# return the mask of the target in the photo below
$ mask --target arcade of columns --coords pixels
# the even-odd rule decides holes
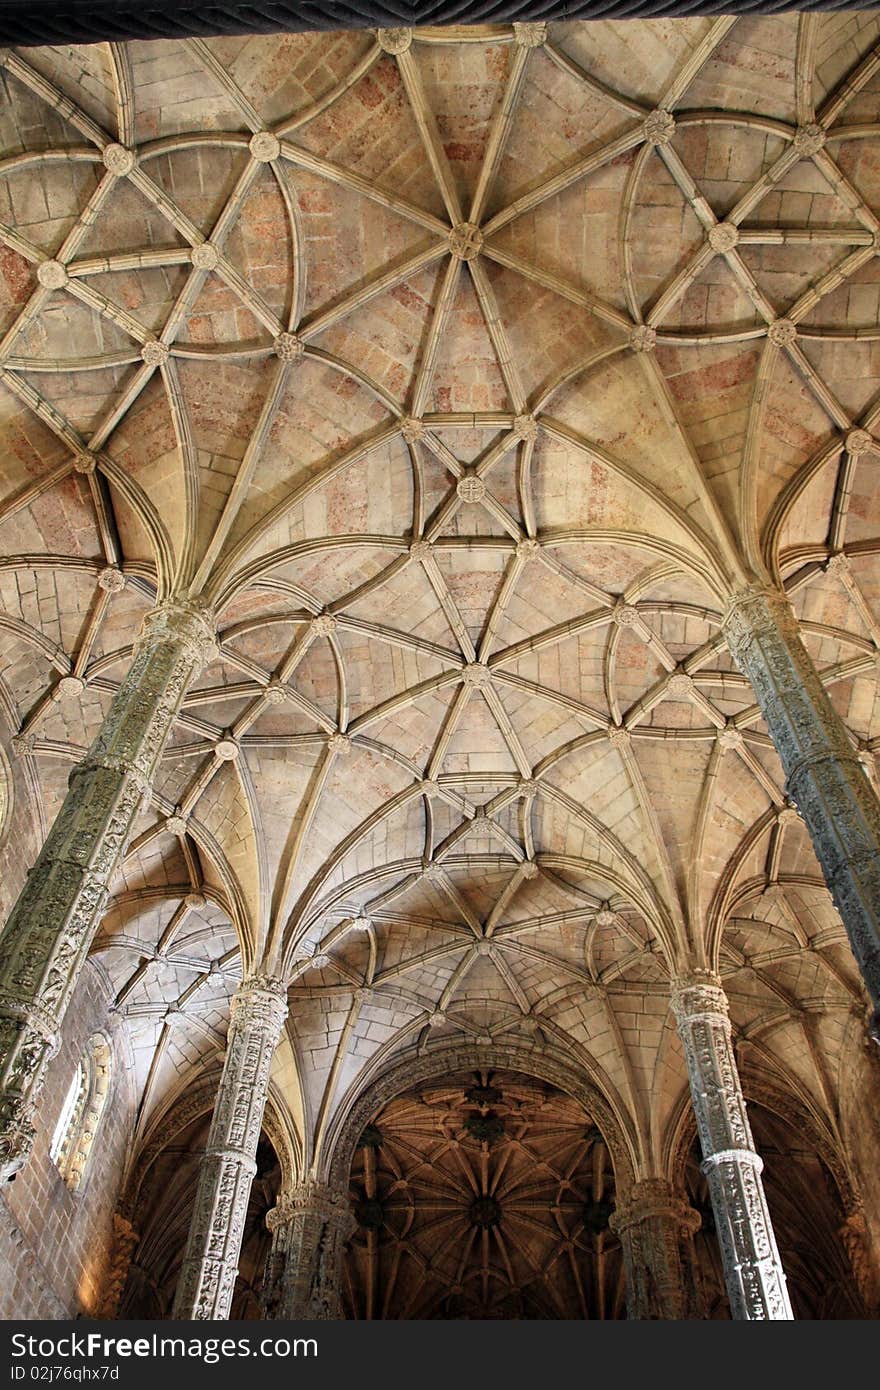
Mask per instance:
[[[7,573],[62,564],[20,519],[57,485],[94,510],[98,550],[71,565],[101,587],[75,656],[18,717],[16,755],[31,767],[63,752],[49,722],[93,683],[105,703],[0,937],[0,1153],[6,1180],[27,1167],[44,1080],[84,963],[104,944],[131,852],[164,837],[189,864],[215,856],[227,875],[190,886],[225,910],[239,933],[240,968],[173,1316],[229,1317],[276,1049],[283,1038],[304,1070],[313,1054],[290,1034],[332,990],[346,992],[330,1079],[307,1121],[325,1147],[364,1011],[412,969],[425,970],[382,1039],[384,1066],[406,1041],[423,1057],[457,1020],[487,1066],[508,1025],[467,1023],[483,968],[495,967],[534,1046],[566,1047],[541,994],[573,979],[593,999],[603,972],[516,948],[515,896],[540,930],[580,920],[663,962],[666,997],[683,1055],[733,1317],[788,1320],[792,1312],[740,1079],[722,967],[725,921],[744,914],[736,867],[769,835],[767,888],[778,889],[783,836],[802,824],[847,938],[861,978],[849,990],[864,1033],[880,1042],[880,810],[872,767],[873,707],[841,693],[872,674],[880,649],[872,567],[880,406],[852,386],[877,323],[838,319],[841,287],[873,286],[880,225],[880,184],[856,155],[880,134],[880,47],[867,19],[664,22],[664,59],[650,76],[660,23],[627,31],[642,92],[619,69],[622,25],[563,25],[167,43],[178,86],[214,84],[203,111],[160,107],[143,45],[106,45],[108,119],[101,121],[93,81],[77,105],[67,58],[47,49],[1,55],[12,102],[52,110],[48,149],[11,150],[0,176],[83,163],[95,181],[54,240],[4,214],[0,237],[34,279],[6,324],[0,357],[6,419],[37,418],[44,459],[0,501]],[[354,1227],[346,1174],[318,1160],[289,1179],[268,1219],[272,1242],[262,1299],[268,1317],[340,1317],[340,1258]],[[619,1181],[611,1228],[622,1243],[630,1317],[699,1316],[690,1252],[699,1218],[649,1149]],[[363,205],[394,221],[384,250],[351,234],[325,247],[308,218],[323,180],[335,218]],[[694,800],[698,864],[676,847],[655,768]],[[131,649],[97,640],[112,596],[137,593],[142,627]],[[204,423],[211,371],[249,419],[223,454],[216,420]],[[599,188],[582,265],[557,249],[575,215],[565,193]],[[249,211],[294,246],[269,271],[236,225]],[[120,306],[124,285],[168,269],[161,315]],[[740,843],[710,841],[734,765]],[[598,789],[622,774],[639,830],[615,822]],[[730,406],[723,455],[706,424],[735,374],[748,393]],[[773,51],[774,81],[746,112],[750,55]],[[108,331],[61,352],[65,306]],[[251,822],[253,872],[221,839],[234,814]],[[128,185],[175,236],[131,231]],[[566,642],[580,646],[581,685],[540,656]],[[704,416],[678,385],[689,352],[701,361]],[[216,198],[192,198],[185,179],[218,156]],[[371,169],[356,160],[355,112],[377,127]],[[406,355],[388,305],[425,316]],[[542,358],[528,339],[565,338],[572,313],[572,357]],[[101,377],[85,414],[60,378]],[[408,916],[423,930],[409,959],[389,943]],[[708,173],[723,121],[733,156],[723,178]],[[776,421],[789,414],[805,424],[782,460]],[[469,862],[495,895],[483,910],[468,898]],[[364,672],[382,647],[404,653],[389,677]],[[117,1298],[136,1239],[121,1217]],[[673,206],[681,233],[674,259],[657,252]],[[386,465],[395,497],[372,499],[369,468]],[[286,775],[297,787],[281,831],[268,802],[287,796]],[[303,90],[271,86],[279,52]],[[30,620],[13,614],[10,640],[28,641]],[[152,440],[160,408],[171,422],[170,442]],[[705,743],[709,762],[676,762]],[[580,853],[563,843],[579,816]],[[448,911],[425,908],[427,884]],[[448,935],[431,947],[431,915]]]

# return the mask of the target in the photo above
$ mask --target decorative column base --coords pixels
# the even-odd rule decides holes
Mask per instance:
[[[267,1263],[263,1294],[264,1316],[271,1319],[316,1320],[341,1320],[343,1316],[341,1302],[341,1267],[343,1246],[356,1228],[348,1197],[312,1180],[308,1180],[281,1194],[277,1206],[267,1214],[267,1225],[272,1234],[272,1246]]]
[[[701,1223],[700,1214],[676,1195],[670,1184],[657,1178],[637,1182],[609,1220],[611,1227],[620,1238],[627,1281],[627,1309],[629,1319],[671,1320],[698,1319],[704,1316],[693,1238]]]
[[[734,1054],[726,995],[717,976],[697,971],[692,977],[674,982],[672,1003],[686,1058],[692,1098],[704,1160],[701,1166],[709,1186],[732,1315],[735,1320],[791,1320],[793,1316],[761,1178],[763,1164],[754,1147]]]
[[[271,1064],[287,1013],[286,986],[280,979],[253,977],[244,981],[232,1001],[226,1056],[204,1157],[201,1164],[190,1232],[175,1297],[173,1315],[174,1319],[209,1320],[229,1318],[251,1188],[256,1169],[256,1155],[268,1091]]]

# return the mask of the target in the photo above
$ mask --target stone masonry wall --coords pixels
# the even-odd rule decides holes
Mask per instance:
[[[40,1108],[40,1121],[32,1160],[0,1196],[0,1267],[5,1272],[0,1284],[0,1318],[61,1318],[96,1314],[112,1249],[112,1218],[124,1162],[126,1143],[133,1121],[133,1105],[123,1030],[107,1022],[108,990],[104,972],[91,961],[86,966],[65,1020],[62,1046],[51,1064]],[[101,1028],[113,1042],[110,1091],[83,1183],[75,1193],[68,1189],[49,1156],[49,1147],[66,1093],[88,1037]]]

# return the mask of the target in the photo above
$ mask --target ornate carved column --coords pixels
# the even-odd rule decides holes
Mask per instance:
[[[793,1316],[761,1179],[762,1160],[755,1151],[733,1049],[726,996],[716,976],[701,972],[673,983],[672,1002],[686,1058],[692,1098],[704,1160],[701,1166],[708,1181],[733,1319],[741,1320],[790,1320]]]
[[[702,1317],[703,1313],[693,1240],[701,1220],[699,1213],[678,1197],[669,1183],[659,1179],[647,1179],[635,1184],[624,1201],[611,1216],[610,1227],[620,1238],[626,1274],[628,1315],[630,1319],[677,1320]]]
[[[776,590],[756,587],[734,595],[723,624],[731,653],[752,686],[787,777],[786,790],[798,807],[810,833],[826,882],[842,919],[874,1007],[871,1035],[880,1043],[880,804],[838,715],[800,638],[797,621],[786,595]]]
[[[129,671],[86,758],[72,770],[67,796],[0,937],[0,1179],[9,1179],[27,1160],[34,1138],[33,1117],[48,1063],[57,1048],[60,1028],[81,967],[102,916],[111,882],[125,852],[137,813],[150,791],[152,777],[186,690],[214,646],[213,620],[207,609],[171,600],[154,609],[145,620]]]
[[[347,1195],[312,1180],[308,1180],[281,1194],[277,1206],[267,1214],[267,1224],[272,1234],[272,1247],[267,1264],[263,1295],[264,1314],[267,1318],[303,1320],[338,1320],[342,1318],[340,1289],[342,1250],[355,1225]]]
[[[120,1301],[127,1279],[134,1251],[140,1238],[139,1233],[128,1218],[118,1211],[113,1214],[113,1244],[110,1263],[105,1282],[103,1294],[97,1316],[103,1319],[114,1319],[117,1315]]]
[[[863,1207],[859,1203],[850,1210],[839,1232],[851,1266],[859,1294],[869,1315],[875,1317],[880,1306],[880,1272],[874,1252]]]
[[[229,1316],[250,1192],[256,1168],[256,1154],[268,1091],[271,1064],[287,1013],[286,984],[275,978],[256,976],[244,981],[233,998],[224,1065],[204,1157],[201,1164],[189,1236],[175,1297],[173,1318],[196,1320],[224,1319]]]

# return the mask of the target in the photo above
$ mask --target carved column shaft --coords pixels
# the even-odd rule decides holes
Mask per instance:
[[[126,850],[134,821],[150,790],[151,779],[187,689],[214,643],[208,612],[190,605],[168,602],[147,616],[130,668],[86,758],[72,770],[68,794],[0,937],[0,1180],[9,1178],[26,1162],[34,1139],[33,1113],[44,1082],[46,1067],[57,1048],[60,1028],[79,973],[104,910],[110,884]]]
[[[98,1312],[98,1316],[103,1319],[114,1319],[117,1315],[122,1294],[127,1281],[134,1251],[140,1238],[139,1234],[129,1219],[116,1211],[113,1216],[113,1244],[110,1263]]]
[[[677,1320],[701,1317],[703,1312],[692,1237],[700,1224],[700,1214],[677,1197],[670,1185],[663,1180],[651,1179],[637,1183],[611,1217],[610,1226],[620,1237],[627,1282],[627,1306],[629,1319]]]
[[[755,588],[736,595],[725,618],[725,631],[732,656],[749,679],[786,774],[788,795],[795,801],[806,824],[829,889],[840,914],[874,1006],[873,1036],[880,1039],[880,804],[843,725],[800,638],[798,624],[787,597],[779,591]]]
[[[355,1228],[348,1197],[310,1179],[280,1196],[277,1206],[267,1214],[267,1224],[272,1232],[272,1248],[268,1259],[263,1294],[264,1316],[274,1319],[313,1320],[338,1320],[342,1318],[340,1286],[343,1245]]]
[[[180,1319],[205,1320],[229,1318],[251,1186],[256,1169],[256,1155],[268,1091],[271,1063],[287,1013],[286,986],[280,981],[262,976],[245,980],[233,999],[224,1065],[205,1153],[201,1164],[187,1246],[176,1292],[173,1316]]]
[[[869,1316],[876,1316],[880,1302],[880,1271],[872,1245],[863,1208],[858,1204],[848,1214],[839,1232],[851,1266],[860,1297]]]
[[[709,1184],[732,1315],[737,1320],[790,1320],[793,1316],[761,1178],[763,1162],[755,1150],[733,1049],[726,996],[717,978],[707,974],[676,982],[671,999],[686,1058],[692,1098],[704,1160],[701,1166]]]

